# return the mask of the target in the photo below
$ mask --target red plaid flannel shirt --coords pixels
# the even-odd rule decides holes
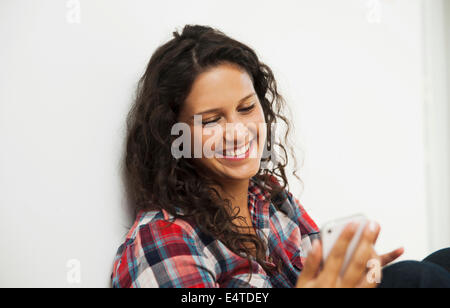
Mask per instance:
[[[140,211],[123,244],[119,248],[113,264],[112,287],[180,287],[184,288],[197,287],[203,288],[216,287],[238,288],[245,287],[294,287],[302,268],[303,260],[311,248],[312,240],[319,237],[319,229],[296,198],[286,190],[287,198],[278,212],[270,199],[268,192],[260,189],[252,177],[248,192],[248,205],[253,224],[257,233],[267,243],[266,262],[273,267],[276,260],[281,260],[282,265],[280,274],[270,275],[252,258],[253,265],[252,279],[248,283],[249,267],[248,260],[244,257],[236,254],[230,250],[220,241],[201,232],[198,227],[180,218],[170,223],[171,215],[165,211]]]

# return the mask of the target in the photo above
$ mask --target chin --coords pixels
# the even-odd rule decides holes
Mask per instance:
[[[216,169],[221,169],[219,173],[222,178],[229,180],[247,180],[249,179],[258,173],[259,169],[259,163],[257,164],[247,164],[243,166],[233,168],[221,166],[223,168],[218,168]]]

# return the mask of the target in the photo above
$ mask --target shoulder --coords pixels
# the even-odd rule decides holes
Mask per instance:
[[[200,243],[203,241],[207,242],[208,239],[201,235],[199,229],[192,223],[187,220],[180,218],[175,219],[172,215],[165,210],[154,210],[150,211],[140,211],[137,215],[134,223],[127,234],[125,243],[143,246],[150,245],[155,239],[160,243],[164,243],[167,241],[171,241],[175,238],[183,239],[188,242],[195,241]]]
[[[315,234],[319,232],[319,229],[314,220],[310,216],[304,207],[296,197],[290,192],[286,190],[285,192],[287,196],[287,200],[283,204],[284,208],[286,208],[289,213],[289,216],[296,220],[299,225],[302,235],[307,234]]]
[[[168,212],[163,211],[140,212],[133,226],[130,230],[125,241],[118,250],[114,261],[112,277],[113,287],[137,287],[148,286],[155,287],[174,286],[178,283],[183,286],[181,276],[169,277],[173,273],[179,272],[179,265],[188,266],[196,265],[203,256],[203,251],[209,240],[200,234],[197,229],[188,222],[181,219],[174,219]]]

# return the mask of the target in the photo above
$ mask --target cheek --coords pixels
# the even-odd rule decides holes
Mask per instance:
[[[215,125],[214,128],[209,129],[204,127],[202,137],[201,135],[203,149],[206,151],[210,150],[214,151],[220,147],[221,147],[223,138],[223,129],[220,125]]]
[[[215,151],[217,147],[219,150],[221,146],[221,141],[223,138],[221,127],[216,127],[215,129],[211,129],[199,127],[195,129],[192,127],[191,141],[191,145],[192,153],[196,151],[202,151],[202,159],[209,159],[209,157],[204,157],[204,155],[213,155],[208,151]],[[205,151],[210,154],[204,154]]]
[[[261,105],[259,104],[258,110],[254,110],[256,111],[252,117],[251,121],[256,124],[257,132],[258,138],[262,138],[260,140],[264,142],[266,137],[267,132],[265,118],[263,110]]]

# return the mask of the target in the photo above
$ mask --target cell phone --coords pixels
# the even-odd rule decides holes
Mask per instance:
[[[352,216],[346,217],[339,219],[326,223],[320,231],[321,238],[323,251],[322,256],[322,260],[325,264],[325,262],[333,248],[336,242],[346,225],[351,222],[355,222],[359,224],[357,230],[352,239],[348,247],[340,273],[341,277],[344,274],[350,260],[356,248],[365,226],[370,221],[362,214],[357,214]]]

